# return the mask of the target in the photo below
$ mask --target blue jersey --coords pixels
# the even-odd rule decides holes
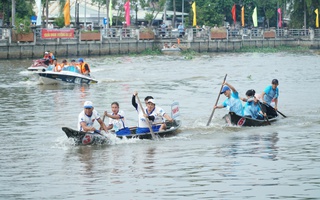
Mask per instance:
[[[264,91],[265,93],[264,97],[263,98],[266,103],[271,104],[272,99],[277,99],[279,95],[279,91],[278,87],[275,89],[273,89],[271,85],[269,86],[267,86]]]
[[[243,112],[244,116],[250,116],[254,119],[256,119],[260,116],[261,116],[259,112],[261,111],[259,110],[261,110],[259,105],[254,103],[253,101],[249,102],[246,102],[244,107],[244,111]]]
[[[230,112],[235,112],[237,115],[242,116],[243,114],[243,109],[242,104],[240,98],[239,100],[238,92],[231,92],[230,98],[228,98],[224,101],[222,105],[227,108]]]

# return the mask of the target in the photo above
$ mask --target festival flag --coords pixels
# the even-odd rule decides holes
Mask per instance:
[[[255,7],[253,12],[252,17],[254,27],[257,27],[258,26],[257,17],[257,7]]]
[[[65,26],[69,26],[70,24],[70,0],[67,0],[64,7],[64,11],[62,12],[64,12],[64,16]]]
[[[130,26],[130,1],[128,0],[124,5],[125,13],[125,17],[127,26]]]
[[[109,20],[110,22],[109,23],[111,28],[112,24],[112,19],[113,15],[112,8],[112,0],[109,0]]]
[[[196,5],[195,0],[192,4],[193,18],[193,26],[196,26],[197,25],[196,16]]]
[[[231,11],[232,15],[232,18],[234,22],[235,25],[236,23],[236,4],[234,4]]]
[[[41,0],[36,0],[36,4],[38,11],[37,19],[36,24],[37,26],[41,25],[42,13],[41,4]]]
[[[281,28],[282,26],[282,15],[281,8],[278,8],[277,13],[278,11],[278,27]]]
[[[244,14],[244,6],[242,6],[241,11],[241,17],[242,27],[246,26],[245,25]]]
[[[319,28],[319,14],[318,9],[315,10],[316,16],[316,28]]]

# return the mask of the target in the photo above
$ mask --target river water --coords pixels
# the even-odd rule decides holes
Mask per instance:
[[[227,53],[198,55],[189,60],[181,56],[104,56],[85,59],[91,64],[92,74],[100,82],[89,86],[50,86],[38,85],[34,78],[25,70],[31,65],[31,60],[21,61],[0,61],[1,79],[0,87],[1,93],[0,103],[2,112],[0,123],[2,127],[0,145],[0,199],[149,199],[320,199],[320,126],[319,81],[320,77],[319,62],[320,56],[314,52],[298,53],[265,53]],[[158,105],[170,113],[170,104],[177,100],[180,105],[180,118],[183,124],[178,135],[157,141],[132,139],[114,140],[111,145],[97,146],[74,146],[72,140],[68,140],[61,128],[65,126],[77,129],[77,116],[82,110],[83,101],[91,100],[98,112],[111,111],[110,104],[114,101],[119,101],[121,109],[126,112],[128,126],[137,125],[137,115],[131,104],[131,99],[133,91],[138,91],[141,100],[148,95],[154,96]],[[276,77],[279,81],[280,96],[278,109],[288,118],[281,118],[270,126],[260,127],[226,127],[222,118],[227,111],[223,109],[216,110],[210,126],[205,126],[215,103],[225,74],[228,74],[227,79],[239,92],[243,96],[248,89],[255,89],[259,94]],[[221,94],[219,104],[224,100],[225,96]]]

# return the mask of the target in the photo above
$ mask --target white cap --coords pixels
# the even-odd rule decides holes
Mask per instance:
[[[45,52],[45,54],[48,54],[48,52]]]
[[[149,102],[155,104],[155,100],[154,99],[150,99],[146,102],[149,103]]]
[[[92,108],[93,107],[93,103],[90,101],[86,101],[84,104],[84,108]]]

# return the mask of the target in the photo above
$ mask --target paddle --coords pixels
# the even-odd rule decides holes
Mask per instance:
[[[277,112],[283,116],[285,119],[286,117],[286,115],[285,115],[279,111],[277,109],[276,112]],[[273,109],[275,110],[274,107]]]
[[[212,112],[210,116],[206,126],[210,126],[209,125],[211,122],[213,115],[215,111],[215,107],[217,104],[219,100],[221,94],[220,94],[222,90],[224,84],[226,80],[227,74],[226,74],[222,83],[221,88],[218,95],[217,99]]]
[[[264,120],[267,121],[268,125],[272,125],[271,124],[267,116],[268,115],[264,116]],[[264,115],[265,114],[267,113],[265,112],[264,112],[261,106],[261,102],[259,100],[258,104],[260,108]]]
[[[152,139],[157,139],[157,138],[153,131],[149,121],[148,117],[146,117],[146,122],[147,120],[148,127],[152,136]],[[139,98],[137,94],[136,97],[138,101],[139,106],[143,113],[143,115],[147,115],[146,114],[143,108]]]
[[[275,111],[277,112],[285,118],[288,117],[282,113],[274,108],[270,105],[269,106],[266,102],[265,105],[269,107],[270,107]]]

